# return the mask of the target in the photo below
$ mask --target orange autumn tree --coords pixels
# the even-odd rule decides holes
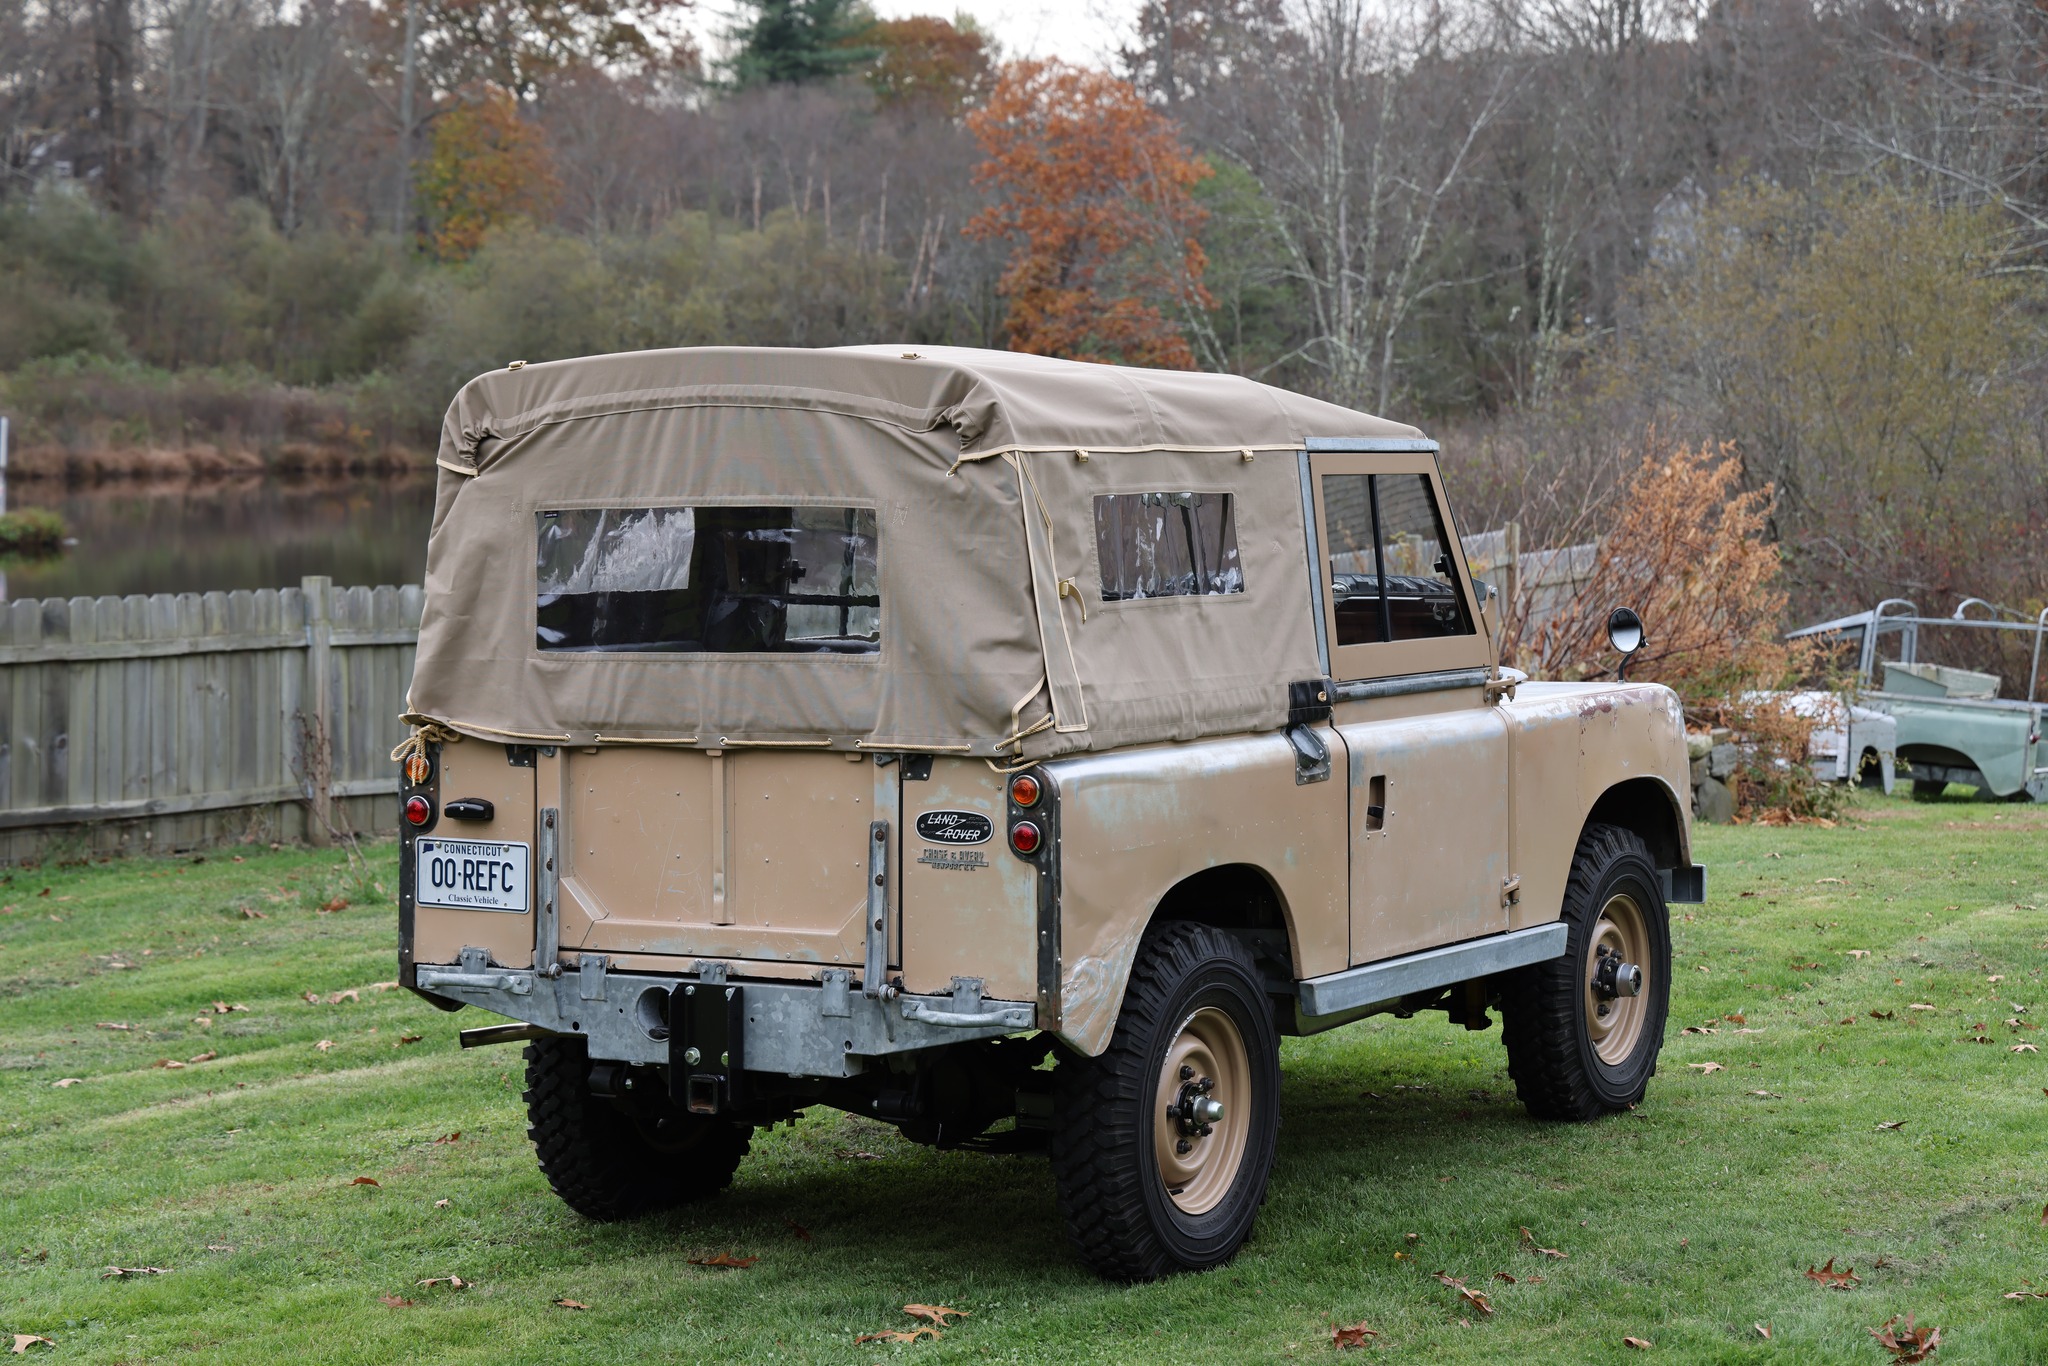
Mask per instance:
[[[443,259],[463,260],[472,255],[492,229],[541,217],[552,207],[557,183],[543,133],[521,116],[516,99],[501,89],[487,86],[436,121],[430,155],[419,177],[418,190],[429,220],[434,249]]]
[[[998,201],[972,219],[965,230],[971,237],[1017,240],[998,289],[1010,303],[1006,323],[1010,347],[1030,353],[1171,368],[1194,368],[1193,349],[1163,307],[1206,308],[1213,303],[1201,280],[1207,261],[1194,234],[1206,216],[1189,191],[1214,171],[1182,143],[1174,123],[1144,103],[1132,85],[1107,74],[1050,61],[1020,61],[1004,67],[986,104],[967,116],[967,125],[985,155],[974,180],[997,190]]]

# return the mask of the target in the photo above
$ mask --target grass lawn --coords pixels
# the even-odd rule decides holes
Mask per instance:
[[[1639,1111],[1585,1127],[1534,1124],[1515,1103],[1496,1033],[1382,1018],[1284,1047],[1286,1125],[1271,1194],[1253,1242],[1221,1271],[1133,1289],[1095,1282],[1068,1256],[1042,1159],[929,1152],[878,1125],[825,1111],[759,1137],[730,1194],[707,1207],[626,1227],[585,1224],[545,1189],[523,1134],[517,1049],[458,1050],[454,1031],[493,1017],[444,1015],[394,989],[394,846],[373,847],[366,875],[331,853],[264,849],[15,872],[0,881],[0,1230],[0,1332],[47,1335],[31,1353],[69,1361],[920,1361],[1887,1362],[1868,1329],[1907,1312],[1942,1328],[1937,1363],[2048,1362],[2048,1300],[2005,1300],[2004,1292],[2048,1287],[2048,1050],[2047,1030],[2048,808],[1864,799],[1840,827],[1703,829],[1714,899],[1673,926],[1678,978],[1663,1067]],[[914,1300],[971,1310],[937,1341],[855,1347],[856,1334],[913,1326],[899,1307]],[[1380,1334],[1363,1353],[1333,1350],[1330,1327],[1364,1321]],[[1491,1298],[1491,1318],[1461,1305],[1439,1269]],[[1859,1280],[1827,1290],[1803,1273],[1831,1258]],[[745,1271],[691,1265],[721,1251],[760,1259]],[[105,1279],[109,1266],[168,1271]],[[471,1287],[418,1284],[456,1274]]]

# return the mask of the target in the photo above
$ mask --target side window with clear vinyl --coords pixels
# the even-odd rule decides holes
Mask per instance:
[[[1150,492],[1098,495],[1093,499],[1102,600],[1112,602],[1168,597],[1242,594],[1245,586],[1236,533],[1232,495],[1226,493]]]

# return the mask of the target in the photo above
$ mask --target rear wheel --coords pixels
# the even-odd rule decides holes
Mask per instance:
[[[1640,838],[1624,828],[1592,824],[1581,837],[1567,887],[1562,917],[1569,930],[1566,951],[1555,959],[1510,974],[1502,993],[1503,1028],[1511,1075],[1525,1107],[1538,1119],[1583,1120],[1631,1107],[1641,1099],[1655,1070],[1668,1010],[1670,971],[1668,915],[1654,863]]]
[[[1059,1067],[1057,1112],[1051,1154],[1062,1214],[1083,1260],[1104,1277],[1135,1282],[1227,1262],[1247,1237],[1263,1200],[1275,1153],[1278,1125],[1278,1040],[1262,977],[1246,947],[1222,930],[1176,922],[1151,933],[1140,948],[1110,1046],[1100,1058],[1063,1057]]]
[[[601,1222],[628,1219],[710,1196],[727,1186],[749,1146],[750,1129],[715,1118],[688,1114],[663,1101],[625,1107],[591,1093],[591,1063],[582,1037],[563,1036],[533,1041],[524,1051],[529,1129],[542,1172],[557,1195],[581,1215]]]

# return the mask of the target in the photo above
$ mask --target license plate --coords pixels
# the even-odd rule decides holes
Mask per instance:
[[[528,844],[422,838],[415,845],[415,901],[420,905],[526,914],[529,906],[530,850]]]

